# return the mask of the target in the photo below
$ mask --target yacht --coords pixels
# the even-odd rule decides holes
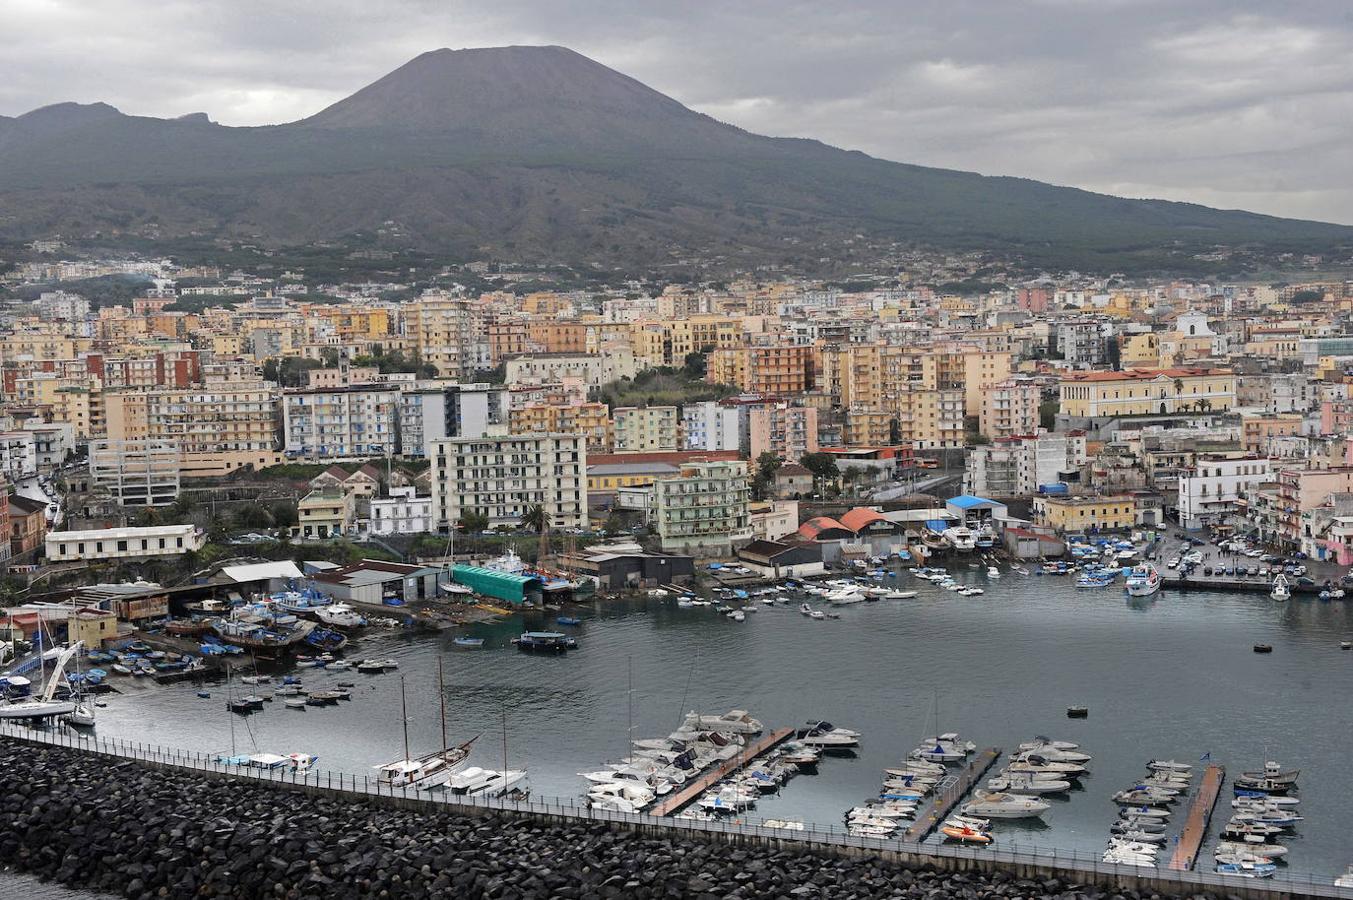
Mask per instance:
[[[683,728],[702,731],[713,731],[737,734],[758,734],[764,729],[761,721],[752,718],[746,710],[731,710],[724,714],[716,716],[698,714],[692,711],[684,719]]]
[[[1069,791],[1072,785],[1071,781],[1046,778],[1017,773],[1012,773],[989,779],[987,786],[990,791],[1024,795],[1036,795],[1050,793],[1060,793]]]
[[[1151,563],[1146,562],[1132,568],[1126,580],[1126,591],[1129,596],[1139,597],[1155,595],[1161,588],[1161,578],[1157,569]]]
[[[1051,807],[1048,802],[1036,798],[1000,792],[990,792],[978,790],[974,792],[974,799],[963,805],[960,810],[963,815],[987,818],[1028,818],[1040,816]]]
[[[956,526],[945,529],[941,534],[958,552],[968,552],[976,549],[976,538],[972,531],[962,526]]]
[[[361,627],[367,625],[367,620],[350,605],[346,603],[337,602],[324,606],[318,607],[312,612],[320,622],[331,627],[348,628]]]
[[[485,770],[486,774],[477,786],[469,788],[465,792],[471,795],[498,796],[511,792],[526,776],[526,772],[522,770],[507,770],[503,772]]]
[[[852,730],[834,727],[830,722],[810,722],[807,728],[802,731],[799,736],[799,741],[809,747],[818,748],[856,748],[859,744],[860,733]]]

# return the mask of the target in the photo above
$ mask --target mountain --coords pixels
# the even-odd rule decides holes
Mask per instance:
[[[646,265],[699,254],[792,264],[810,264],[836,242],[858,235],[950,249],[986,249],[1023,255],[1042,264],[1123,270],[1156,266],[1222,245],[1274,252],[1323,252],[1353,247],[1353,228],[1168,202],[1129,200],[1031,181],[894,163],[808,140],[763,137],[720,122],[561,46],[428,52],[307,119],[279,126],[239,128],[216,125],[202,112],[170,120],[125,115],[105,104],[59,104],[0,121],[0,237],[27,239],[40,236],[241,237],[279,246],[384,232],[394,244],[469,256],[496,254],[523,260]]]

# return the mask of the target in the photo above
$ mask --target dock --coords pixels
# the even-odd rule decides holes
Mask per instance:
[[[781,728],[771,732],[744,747],[741,753],[713,767],[662,800],[648,812],[655,816],[668,816],[678,811],[703,795],[710,787],[745,765],[749,765],[755,759],[786,740],[796,732],[791,728]]]
[[[1188,871],[1193,869],[1198,852],[1207,834],[1209,824],[1224,781],[1224,768],[1217,764],[1211,764],[1205,769],[1199,789],[1190,806],[1184,827],[1168,865],[1169,870]]]
[[[1248,578],[1216,578],[1205,576],[1190,577],[1170,574],[1162,576],[1161,584],[1163,588],[1186,591],[1195,590],[1263,593],[1268,594],[1272,589],[1273,583],[1272,579]],[[1310,585],[1298,583],[1297,579],[1291,577],[1288,581],[1289,590],[1294,594],[1317,595],[1326,587],[1318,584]]]
[[[922,841],[947,818],[953,809],[972,789],[1001,756],[1002,748],[986,748],[977,753],[964,768],[947,776],[932,793],[926,804],[918,812],[914,822],[903,835],[901,840],[917,843]]]

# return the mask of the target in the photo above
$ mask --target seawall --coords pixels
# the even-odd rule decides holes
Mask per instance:
[[[1304,896],[1353,897],[1331,885],[1226,879],[1210,874],[1105,865],[1097,860],[916,844],[599,812],[549,803],[451,802],[415,792],[375,793],[368,782],[326,773],[306,779],[223,769],[204,756],[18,729],[0,728],[0,763],[9,777],[0,797],[0,864],[74,887],[85,887],[132,898],[605,897],[645,898],[724,897],[1198,897],[1278,898]]]

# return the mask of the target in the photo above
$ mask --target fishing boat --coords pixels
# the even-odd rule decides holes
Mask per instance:
[[[1144,562],[1132,568],[1127,576],[1125,590],[1129,596],[1138,597],[1150,596],[1156,594],[1161,588],[1161,577],[1154,565],[1149,562]]]
[[[323,624],[333,628],[358,628],[367,625],[367,619],[348,604],[339,602],[316,608],[313,615]]]
[[[1274,581],[1270,593],[1270,597],[1276,601],[1284,601],[1290,599],[1291,595],[1291,591],[1287,581],[1283,574],[1279,574]]]
[[[1241,778],[1255,780],[1267,780],[1294,786],[1300,774],[1300,770],[1290,770],[1284,771],[1278,763],[1273,761],[1267,761],[1262,771],[1241,772]]]

